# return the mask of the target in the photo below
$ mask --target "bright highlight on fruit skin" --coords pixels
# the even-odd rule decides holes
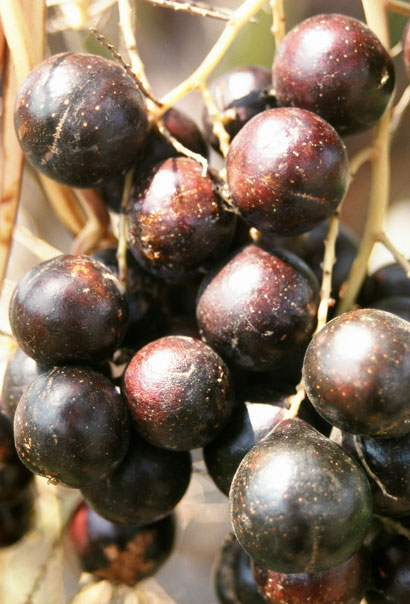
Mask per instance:
[[[19,353],[9,365],[1,397],[7,414],[14,419],[14,460],[0,438],[0,485],[12,485],[0,491],[0,546],[15,542],[30,525],[34,499],[28,489],[34,475],[81,492],[83,500],[72,514],[66,532],[83,570],[115,584],[130,586],[154,574],[170,554],[175,540],[175,519],[197,470],[206,472],[227,499],[233,529],[216,590],[221,604],[306,604],[358,604],[363,597],[371,604],[374,596],[401,604],[410,598],[397,576],[410,572],[409,548],[400,541],[410,508],[409,444],[410,432],[410,325],[401,316],[410,302],[382,300],[382,310],[368,307],[380,303],[374,291],[389,269],[372,276],[357,297],[372,243],[382,241],[409,275],[409,263],[382,232],[389,195],[389,146],[407,98],[405,93],[390,118],[396,79],[387,36],[387,10],[404,10],[401,0],[362,2],[368,25],[344,14],[320,14],[299,23],[286,34],[282,0],[271,2],[276,52],[272,67],[239,66],[211,81],[212,73],[238,31],[262,7],[260,0],[247,0],[227,17],[230,23],[194,74],[158,102],[139,59],[131,25],[130,0],[118,0],[121,31],[135,75],[98,32],[95,37],[111,50],[116,61],[89,54],[63,51],[38,64],[21,86],[15,105],[15,130],[28,162],[43,174],[75,190],[65,208],[69,215],[76,199],[84,215],[85,229],[74,228],[73,252],[97,250],[98,261],[85,254],[62,254],[35,266],[18,282],[10,304],[10,324],[21,355],[30,355],[31,367]],[[366,161],[372,164],[371,197],[363,239],[355,242],[342,227],[337,238],[338,219],[351,180]],[[194,122],[171,105],[194,88],[203,95],[204,136]],[[368,147],[349,159],[343,137],[373,129]],[[407,290],[391,277],[379,288],[389,295]],[[409,72],[409,25],[403,29],[403,66]],[[9,28],[5,25],[6,75],[10,72]],[[201,500],[201,520],[207,516],[208,481]],[[22,477],[14,498],[13,475]],[[3,517],[12,518],[9,535]]]

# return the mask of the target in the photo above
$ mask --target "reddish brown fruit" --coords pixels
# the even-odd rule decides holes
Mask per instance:
[[[212,440],[226,423],[232,413],[233,403],[228,368],[218,354],[201,341],[185,336],[167,336],[154,341],[142,348],[133,358],[125,371],[124,380],[124,392],[137,431],[149,442],[155,446],[178,451],[193,449],[203,446]]]
[[[347,190],[349,175],[347,155],[344,145],[334,128],[316,114],[297,108],[277,108],[262,112],[250,120],[232,141],[227,158],[227,180],[235,204],[246,222],[250,225],[269,235],[289,236],[307,232],[330,216],[342,200]]]
[[[273,87],[280,105],[290,105],[310,110],[320,115],[336,128],[341,135],[352,134],[368,129],[380,119],[391,100],[395,82],[393,63],[387,51],[373,32],[363,23],[349,16],[337,14],[321,14],[312,17],[300,23],[289,32],[279,47],[274,59],[273,72]]]

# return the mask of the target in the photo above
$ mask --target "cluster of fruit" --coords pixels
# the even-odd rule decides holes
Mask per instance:
[[[264,601],[273,604],[357,604],[366,593],[369,603],[406,602],[410,593],[403,577],[410,572],[410,542],[396,531],[406,532],[406,517],[410,515],[410,408],[408,402],[410,367],[409,285],[396,266],[384,272],[395,276],[383,291],[405,299],[378,303],[374,289],[388,278],[375,274],[362,291],[362,308],[337,316],[315,334],[320,297],[321,257],[328,220],[342,202],[349,184],[349,163],[342,136],[360,132],[376,124],[390,106],[396,77],[390,55],[367,25],[344,15],[332,14],[311,17],[290,31],[276,53],[272,72],[256,67],[236,69],[216,79],[211,90],[232,143],[226,156],[226,178],[205,164],[208,147],[195,123],[173,108],[162,116],[168,138],[152,124],[139,86],[122,66],[97,56],[69,52],[52,56],[35,68],[22,85],[16,101],[15,122],[17,135],[28,160],[44,174],[71,187],[98,188],[109,209],[126,215],[128,250],[126,284],[122,283],[115,250],[103,250],[92,256],[64,254],[36,265],[18,283],[10,303],[10,325],[20,349],[7,367],[2,396],[3,409],[14,422],[15,449],[25,467],[53,483],[81,490],[84,500],[72,515],[67,532],[85,570],[128,586],[154,573],[171,552],[175,530],[174,510],[185,494],[192,474],[191,450],[202,448],[206,466],[217,487],[229,497],[234,534],[225,546],[218,574],[218,593],[222,604]],[[345,229],[340,230],[332,287],[335,299],[349,272],[358,244]],[[302,378],[307,397],[296,416],[289,399]],[[204,115],[205,140],[219,151],[210,115]],[[122,202],[125,171],[134,169],[130,198]],[[409,68],[410,28],[404,37],[404,58]],[[389,535],[381,518],[393,518],[395,530]],[[170,141],[176,139],[187,151],[182,156]]]

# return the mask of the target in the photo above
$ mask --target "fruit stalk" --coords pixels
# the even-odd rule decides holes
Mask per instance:
[[[219,38],[208,54],[199,66],[189,77],[163,97],[162,102],[162,106],[157,112],[156,117],[159,118],[168,109],[184,96],[193,90],[201,87],[236,37],[239,31],[265,4],[265,0],[245,0],[233,14],[232,19],[228,22]]]
[[[354,303],[366,273],[369,258],[375,243],[383,229],[389,198],[390,172],[390,161],[389,157],[390,143],[390,131],[391,109],[389,108],[376,127],[373,143],[375,154],[371,159],[372,165],[369,206],[367,218],[359,250],[346,284],[344,295],[338,308],[338,314],[348,311]],[[368,25],[379,38],[386,48],[389,48],[389,35],[384,0],[362,0],[363,7]]]

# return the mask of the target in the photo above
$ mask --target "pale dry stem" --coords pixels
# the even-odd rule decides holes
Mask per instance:
[[[165,111],[190,92],[198,89],[205,84],[208,78],[234,40],[241,29],[263,6],[266,0],[245,0],[234,13],[216,42],[200,65],[197,67],[191,75],[162,98],[162,107],[157,109],[154,118],[157,119],[163,115]]]
[[[331,217],[330,220],[328,232],[325,241],[325,249],[322,270],[322,281],[320,293],[320,301],[317,316],[317,326],[315,332],[316,333],[322,329],[326,325],[329,307],[333,300],[331,297],[332,275],[333,267],[336,259],[335,254],[335,247],[339,229],[339,212],[336,211]]]
[[[200,86],[200,90],[206,109],[208,112],[213,124],[213,134],[217,137],[222,155],[225,158],[229,150],[230,140],[230,136],[225,128],[223,114],[220,113],[212,96],[207,86],[203,84]]]
[[[76,189],[75,194],[86,216],[86,223],[73,242],[71,251],[75,254],[86,254],[91,253],[97,249],[111,245],[116,245],[117,241],[110,230],[111,222],[108,210],[97,191],[93,189]]]
[[[192,15],[197,15],[203,17],[213,18],[218,20],[227,21],[232,17],[232,11],[228,9],[208,6],[203,5],[203,4],[191,1],[187,2],[172,0],[145,0],[154,6],[172,9],[176,12],[185,12]],[[250,23],[259,23],[256,19],[250,19]]]
[[[401,0],[384,0],[385,11],[386,10],[398,13],[402,15],[410,17],[410,5],[407,1]]]
[[[410,263],[404,255],[398,249],[389,238],[386,233],[383,232],[376,236],[377,241],[383,244],[391,253],[396,261],[404,270],[410,279]]]

